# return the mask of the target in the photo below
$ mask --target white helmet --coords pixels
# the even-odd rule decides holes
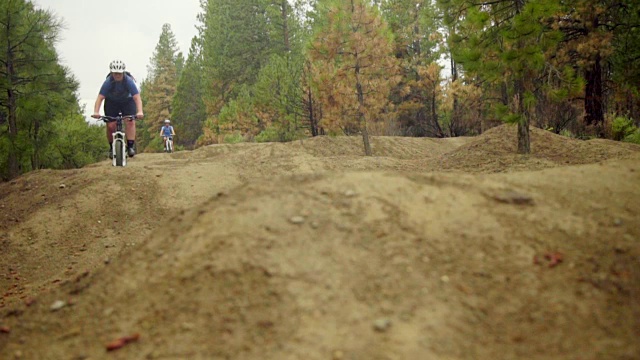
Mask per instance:
[[[166,124],[170,123],[170,120],[169,119],[165,119],[164,122]]]
[[[109,66],[110,70],[110,72],[115,73],[122,73],[125,71],[126,67],[124,63],[120,60],[115,60],[111,62]]]

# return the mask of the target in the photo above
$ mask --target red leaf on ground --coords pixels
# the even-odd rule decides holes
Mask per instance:
[[[548,252],[541,256],[535,255],[532,262],[536,265],[541,265],[545,264],[550,268],[554,267],[558,265],[563,261],[564,257],[562,253],[556,252]]]
[[[554,267],[563,261],[563,254],[562,254],[558,252],[554,252],[552,253],[548,253],[544,256],[547,261],[548,259],[548,266],[550,267]]]
[[[125,336],[111,342],[106,345],[106,349],[107,351],[111,351],[119,349],[123,347],[127,344],[138,340],[140,335],[137,333],[129,336]]]

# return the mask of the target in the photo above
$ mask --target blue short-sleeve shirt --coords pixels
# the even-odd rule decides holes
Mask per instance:
[[[122,103],[126,102],[135,95],[140,94],[137,86],[131,77],[125,74],[123,81],[119,82],[115,81],[112,76],[108,76],[106,80],[104,81],[99,93],[104,96],[107,100]]]
[[[173,131],[173,127],[171,125],[167,126],[163,126],[161,130],[162,130],[163,136],[167,136],[168,137],[172,135]]]

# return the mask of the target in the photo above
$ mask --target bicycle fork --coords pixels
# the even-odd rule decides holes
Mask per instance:
[[[125,133],[121,131],[117,131],[113,133],[112,159],[112,166],[126,166],[126,162],[127,156],[126,148]],[[119,152],[122,158],[122,164],[118,165],[119,159],[117,158],[118,154],[117,148],[121,148]]]

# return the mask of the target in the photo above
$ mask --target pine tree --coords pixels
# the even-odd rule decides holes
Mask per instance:
[[[209,113],[215,115],[224,103],[236,96],[241,86],[253,84],[261,67],[265,64],[269,56],[269,32],[266,14],[266,4],[261,0],[209,0],[203,3],[203,57],[208,91],[208,95],[214,98],[212,104],[218,102],[219,106],[211,105]]]
[[[143,124],[143,130],[138,138],[140,148],[144,148],[149,151],[160,148],[160,139],[159,132],[165,119],[169,119],[172,113],[172,104],[178,82],[176,60],[178,57],[178,49],[177,42],[169,24],[163,24],[162,31],[152,57],[151,62],[148,68],[148,77],[146,81],[144,89],[145,93],[145,118]],[[145,143],[145,138],[149,139],[150,143]]]
[[[600,137],[605,135],[604,123],[608,105],[614,110],[616,105],[607,103],[607,87],[619,88],[618,84],[629,84],[633,87],[637,87],[637,82],[628,82],[628,75],[635,73],[639,62],[637,53],[640,23],[640,6],[636,1],[626,0],[622,1],[614,0],[593,1],[589,0],[573,0],[562,2],[562,8],[555,18],[554,26],[565,34],[565,39],[558,48],[555,58],[557,62],[579,69],[585,81],[584,95],[584,125],[593,126]],[[617,75],[617,81],[610,83],[612,75]]]
[[[536,102],[537,87],[542,77],[547,60],[544,53],[555,46],[561,38],[547,26],[545,20],[557,13],[558,3],[551,0],[503,0],[495,1],[490,4],[478,4],[465,0],[454,0],[443,4],[449,13],[465,13],[454,17],[464,19],[457,25],[458,32],[452,40],[453,58],[462,65],[467,74],[483,82],[499,86],[502,91],[503,104],[494,104],[497,116],[504,121],[518,124],[518,153],[526,154],[530,152],[529,126]]]
[[[202,57],[200,44],[197,37],[192,38],[190,51],[182,72],[176,89],[176,93],[172,103],[172,112],[171,117],[175,123],[176,131],[179,136],[176,137],[176,143],[189,147],[194,147],[198,138],[202,133],[202,128],[206,119],[206,110],[203,99],[204,93],[204,83],[202,77]]]
[[[5,0],[0,5],[0,92],[0,152],[4,156],[0,159],[1,177],[12,178],[29,169],[41,167],[42,162],[40,158],[41,151],[46,145],[45,129],[59,112],[77,112],[77,101],[75,94],[77,83],[60,64],[54,47],[62,23],[47,11],[35,8],[31,1],[19,0]],[[52,107],[46,108],[37,100],[50,99]]]
[[[438,111],[438,101],[440,89],[440,68],[436,62],[440,56],[441,41],[439,17],[430,1],[400,0],[383,0],[382,5],[383,13],[395,35],[395,55],[401,60],[402,80],[394,90],[393,100],[398,106],[398,121],[403,133],[415,136],[433,136],[441,137],[446,136],[441,126]]]
[[[308,51],[312,63],[314,83],[323,104],[323,126],[334,131],[340,129],[347,133],[361,132],[363,138],[365,155],[372,155],[369,139],[368,126],[379,118],[384,109],[389,105],[389,96],[391,88],[396,85],[399,79],[397,75],[397,61],[393,54],[393,38],[384,21],[376,9],[364,0],[330,1],[323,2],[322,18]]]

